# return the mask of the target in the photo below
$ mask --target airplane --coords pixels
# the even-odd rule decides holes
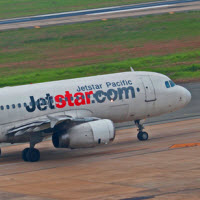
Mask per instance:
[[[55,148],[69,148],[73,149],[94,147],[103,144],[107,144],[115,139],[115,130],[114,123],[118,122],[133,121],[138,128],[138,132],[137,136],[138,140],[143,141],[148,140],[148,133],[144,131],[143,120],[150,117],[157,116],[180,109],[189,103],[191,99],[191,95],[189,91],[183,87],[175,84],[171,79],[164,75],[159,73],[154,72],[134,71],[133,69],[129,72],[117,73],[65,80],[25,85],[21,86],[5,87],[0,89],[0,143],[29,143],[31,147],[25,148],[22,152],[22,160],[29,162],[35,162],[40,160],[40,154],[39,150],[35,148],[35,145],[50,137]]]

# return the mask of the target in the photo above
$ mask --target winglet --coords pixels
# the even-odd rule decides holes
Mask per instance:
[[[133,73],[134,71],[134,70],[131,66],[130,68]]]

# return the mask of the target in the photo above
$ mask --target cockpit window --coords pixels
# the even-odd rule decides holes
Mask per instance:
[[[172,88],[173,87],[176,85],[172,80],[169,81]]]
[[[166,88],[170,88],[170,85],[168,81],[165,81],[165,84]]]

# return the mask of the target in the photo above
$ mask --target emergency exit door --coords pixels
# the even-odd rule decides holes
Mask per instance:
[[[141,79],[144,87],[145,93],[145,101],[147,102],[154,101],[156,100],[156,96],[155,91],[151,78],[148,76],[142,76]]]

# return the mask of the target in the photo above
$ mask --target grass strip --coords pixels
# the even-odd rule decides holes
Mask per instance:
[[[192,80],[190,79],[200,78],[200,63],[192,64],[186,62],[196,59],[200,58],[200,50],[198,51],[194,51],[186,53],[179,53],[170,55],[162,56],[150,56],[126,60],[114,63],[108,63],[93,65],[84,66],[67,68],[59,68],[49,69],[43,70],[29,69],[20,75],[20,68],[17,73],[5,75],[1,76],[0,83],[0,87],[6,86],[10,86],[26,84],[42,82],[58,80],[74,78],[96,75],[113,73],[120,72],[129,71],[131,66],[133,67],[135,71],[151,71],[158,72],[164,74],[177,81],[184,79],[187,80],[187,79]],[[3,70],[5,69],[0,69],[0,74]]]
[[[141,47],[147,43],[171,42],[169,40],[189,40],[200,36],[200,11],[193,11],[195,12],[183,13],[177,13],[173,15],[166,14],[154,16],[147,16],[136,18],[113,19],[106,21],[97,21],[89,23],[72,24],[50,27],[46,27],[39,29],[23,29],[1,32],[0,33],[0,64],[5,64],[28,61],[38,61],[39,64],[44,60],[48,60],[53,55],[62,63],[69,60],[66,57],[70,55],[76,55],[76,53],[80,55],[83,52],[93,52],[98,51],[99,56],[104,50],[102,47],[106,48],[119,45],[123,48],[130,48]],[[59,63],[51,60],[53,65],[59,65]],[[112,60],[112,50],[109,54]],[[92,59],[92,57],[88,55],[88,59]],[[61,53],[66,56],[60,57]],[[73,49],[73,54],[71,53],[71,49]]]
[[[131,65],[136,70],[156,71],[168,75],[173,79],[179,80],[184,79],[192,79],[200,77],[199,70],[200,46],[199,48],[200,23],[200,11],[195,11],[186,13],[178,13],[171,15],[167,14],[154,16],[147,16],[135,18],[114,19],[106,21],[99,21],[87,23],[74,24],[50,27],[46,27],[39,29],[22,29],[11,31],[0,32],[0,87],[11,85],[17,85],[72,78],[124,71],[128,71]],[[168,44],[179,41],[179,48],[175,46],[171,49],[166,46],[166,51],[161,44]],[[148,49],[144,48],[146,44],[158,45],[158,48],[153,53],[151,48]],[[139,55],[137,50],[134,55],[132,52],[139,47]],[[186,43],[180,45],[180,40]],[[162,56],[159,54],[162,49]],[[99,64],[91,64],[93,63],[101,63]]]

